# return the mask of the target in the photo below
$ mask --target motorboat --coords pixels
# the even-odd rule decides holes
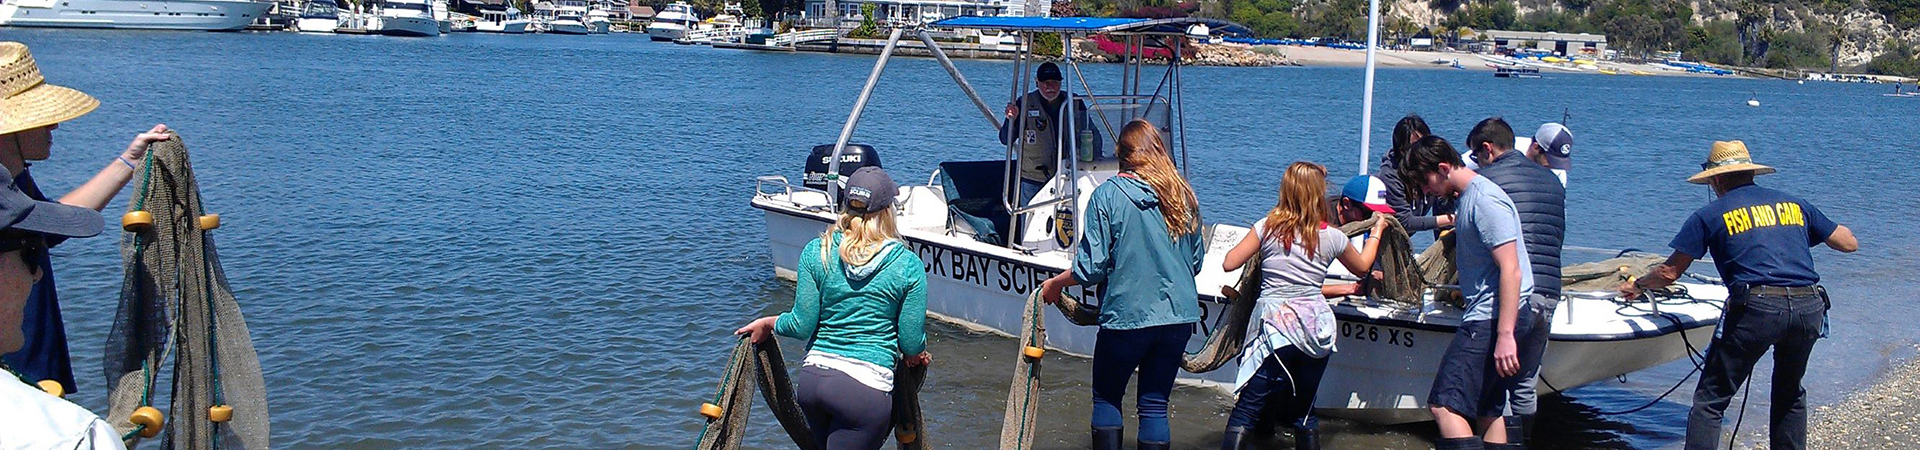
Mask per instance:
[[[609,34],[611,30],[611,22],[609,12],[596,6],[589,9],[586,16],[585,23],[587,30],[589,34]]]
[[[1500,78],[1541,78],[1540,71],[1538,68],[1521,66],[1504,66],[1495,68],[1494,76]]]
[[[1086,218],[1082,213],[1094,188],[1121,171],[1115,154],[1081,150],[1071,143],[1059,151],[1064,168],[1031,201],[1021,204],[1008,179],[1019,163],[1017,142],[1000,159],[942,162],[925,183],[904,183],[895,196],[901,239],[926,263],[928,316],[968,328],[1012,336],[1021,334],[1028,296],[1047,279],[1069,269]],[[1379,423],[1405,423],[1432,420],[1424,402],[1443,352],[1459,325],[1463,310],[1438,299],[1448,287],[1431,288],[1418,299],[1342,298],[1329,300],[1339,320],[1339,353],[1333,357],[1318,394],[1317,409],[1326,414]],[[1541,371],[1540,393],[1548,395],[1697,354],[1710,339],[1726,297],[1725,288],[1705,282],[1681,284],[1684,294],[1650,303],[1626,302],[1607,292],[1569,292],[1551,322],[1551,343]],[[764,217],[773,276],[793,280],[803,247],[835,221],[836,178],[878,159],[878,150],[850,142],[890,56],[884,49],[836,141],[805,153],[803,176],[797,184],[781,174],[757,177],[750,203]],[[1065,95],[1085,99],[1095,130],[1111,144],[1123,124],[1138,118],[1156,124],[1176,161],[1186,161],[1184,108],[1178,59],[1162,63],[1143,58],[1123,58],[1122,73],[1135,73],[1107,92],[1074,93],[1075,84],[1064,85]],[[1065,46],[1097,34],[1144,50],[1151,42],[1179,55],[1186,35],[1250,34],[1244,26],[1210,18],[1148,19],[1063,17],[965,17],[939,20],[926,27],[1016,34],[1022,42],[1035,33],[1061,33]],[[1204,319],[1187,344],[1198,349],[1226,317],[1230,300],[1221,289],[1236,283],[1241,269],[1221,270],[1223,255],[1249,231],[1244,225],[1206,224],[1201,231],[1208,250],[1196,280]],[[1098,328],[1073,325],[1056,310],[1046,309],[1046,346],[1071,355],[1092,355]],[[1235,390],[1237,363],[1216,370],[1178,375],[1183,382]],[[985,118],[980,134],[994,133],[1001,121],[996,109],[970,89],[961,89]],[[1028,57],[1015,60],[1012,95],[1024,94],[1030,87]],[[967,86],[938,45],[928,49],[960,86]],[[927,29],[897,29],[887,41],[889,50],[909,32],[930,43]],[[1069,55],[1058,63],[1071,79],[1081,79],[1079,63]],[[1071,288],[1068,293],[1090,300],[1099,298],[1099,286]],[[1333,279],[1352,277],[1336,268]]]
[[[668,5],[665,10],[657,13],[646,28],[651,41],[674,41],[685,39],[690,31],[695,28],[700,21],[698,13],[693,10],[692,6],[684,2],[675,2]]]
[[[333,0],[308,0],[301,10],[294,22],[294,30],[299,32],[312,33],[332,33],[341,26],[340,12],[337,3]]]
[[[531,21],[520,16],[518,9],[503,5],[498,7],[489,7],[481,9],[481,16],[474,21],[474,30],[481,32],[516,34],[526,33]]]
[[[256,20],[265,17],[276,3],[269,1],[231,0],[12,0],[0,5],[0,26],[25,27],[230,31],[243,29]]]
[[[556,34],[583,35],[590,33],[586,22],[586,15],[588,11],[587,3],[583,0],[562,0],[558,3],[558,7],[554,12],[554,18],[548,22],[548,28],[546,32]]]
[[[425,0],[384,0],[380,5],[380,9],[375,19],[375,30],[384,35],[423,37],[441,35],[440,21],[433,19],[430,5]]]

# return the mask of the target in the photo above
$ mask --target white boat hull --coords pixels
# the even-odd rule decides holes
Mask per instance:
[[[588,32],[591,34],[610,34],[610,21],[597,20],[595,21],[588,21],[587,26]]]
[[[340,20],[336,18],[299,18],[294,23],[295,31],[306,33],[333,33],[340,25]]]
[[[686,38],[688,30],[683,25],[673,24],[662,23],[647,26],[647,31],[651,41],[674,41]]]
[[[498,22],[488,21],[476,22],[474,30],[481,32],[513,34],[522,34],[527,32],[530,21],[523,19],[516,19]]]
[[[8,2],[0,7],[0,25],[24,27],[230,31],[242,29],[255,20],[264,16],[274,3],[266,2],[223,0],[170,0],[148,1],[122,0],[73,0],[45,1],[26,0]]]
[[[570,20],[556,20],[549,23],[548,33],[575,35],[582,35],[589,34],[589,30],[582,22]]]
[[[1349,303],[1335,305],[1342,333],[1315,403],[1324,414],[1379,423],[1404,423],[1431,420],[1424,403],[1442,354],[1458,325],[1459,310],[1418,312]],[[1703,350],[1718,318],[1718,306],[1701,302],[1669,315],[1636,315],[1609,322],[1595,318],[1625,310],[1610,300],[1570,299],[1557,311],[1550,348],[1543,364],[1542,393],[1574,387],[1647,368],[1686,356],[1687,348],[1681,341],[1682,329],[1694,347]],[[976,242],[969,238],[902,226],[903,238],[927,265],[929,284],[927,303],[930,316],[972,328],[1003,334],[1020,329],[1025,296],[1048,278],[1068,268],[1065,252],[1046,252],[1030,255]],[[756,196],[751,204],[764,212],[775,276],[791,281],[801,250],[830,224],[831,215],[795,205],[824,203],[818,193],[797,192]],[[1243,237],[1244,228],[1217,227],[1199,283],[1205,327],[1214,329],[1228,306],[1218,294],[1220,286],[1237,281],[1237,274],[1218,271],[1224,248]],[[1074,326],[1054,309],[1047,309],[1048,347],[1079,356],[1092,355],[1098,327]],[[1206,374],[1181,373],[1181,381],[1236,390],[1237,364],[1232,363]],[[1690,286],[1703,298],[1724,298],[1725,293],[1716,286]],[[1197,349],[1205,342],[1205,331],[1196,329],[1187,348]],[[909,199],[938,196],[924,187],[913,187]],[[1570,314],[1589,319],[1579,323],[1561,320]]]
[[[440,23],[434,19],[423,17],[381,17],[379,32],[384,35],[395,36],[423,37],[440,36]]]

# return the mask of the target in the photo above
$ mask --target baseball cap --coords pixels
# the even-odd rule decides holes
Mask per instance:
[[[1345,185],[1342,190],[1343,197],[1360,203],[1372,211],[1389,214],[1393,214],[1394,210],[1387,204],[1384,198],[1386,191],[1384,183],[1378,178],[1367,175],[1359,175],[1350,179]]]
[[[882,168],[873,166],[861,167],[848,177],[845,187],[842,191],[842,205],[847,211],[859,214],[869,214],[887,209],[893,205],[899,187]]]
[[[0,183],[4,183],[4,187],[0,187],[0,225],[4,225],[2,232],[26,231],[43,234],[56,239],[90,237],[99,234],[102,230],[104,222],[100,213],[91,209],[67,205],[54,202],[33,200],[14,185],[12,176],[5,171],[0,171]]]
[[[1063,80],[1062,74],[1058,66],[1050,62],[1040,64],[1036,71],[1036,80],[1041,81],[1056,81]]]
[[[1573,137],[1569,129],[1558,123],[1548,123],[1541,126],[1535,134],[1533,141],[1541,146],[1548,162],[1549,168],[1565,170],[1570,169],[1570,156]]]

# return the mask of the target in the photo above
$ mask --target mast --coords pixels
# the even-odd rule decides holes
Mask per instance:
[[[1361,125],[1359,174],[1368,174],[1373,96],[1373,91],[1375,75],[1376,55],[1378,43],[1379,0],[1369,0],[1368,29],[1368,39],[1365,66],[1365,81],[1363,99],[1363,115]]]

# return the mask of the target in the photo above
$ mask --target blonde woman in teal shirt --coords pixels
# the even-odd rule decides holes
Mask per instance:
[[[931,362],[925,350],[926,280],[922,261],[900,241],[894,220],[894,199],[899,187],[878,167],[865,167],[851,175],[842,194],[842,212],[835,224],[804,248],[797,272],[794,306],[789,312],[756,320],[735,332],[761,343],[770,333],[806,341],[807,355],[794,377],[799,405],[803,410],[816,440],[827,450],[879,450],[891,428],[893,375],[897,365],[918,366]]]

